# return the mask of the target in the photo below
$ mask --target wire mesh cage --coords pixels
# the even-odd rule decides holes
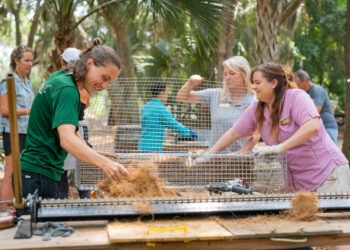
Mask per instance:
[[[185,85],[187,79],[163,78],[121,78],[107,91],[101,92],[91,98],[89,106],[85,112],[85,123],[87,130],[89,142],[95,150],[116,156],[121,164],[127,165],[132,161],[151,163],[153,171],[157,171],[168,187],[189,188],[202,188],[206,185],[235,179],[239,179],[256,191],[263,192],[277,192],[283,190],[284,182],[284,170],[286,163],[284,156],[258,157],[251,154],[242,154],[232,153],[242,147],[246,142],[245,138],[240,139],[220,154],[213,155],[198,164],[192,164],[194,157],[201,157],[201,151],[205,151],[210,147],[231,127],[241,114],[254,99],[245,89],[245,85],[232,83],[229,91],[239,94],[230,96],[224,89],[221,82],[207,81],[203,80],[197,88],[187,91]],[[106,178],[105,174],[99,169],[77,161],[76,185],[81,189],[95,189],[98,182]]]
[[[85,113],[85,122],[89,131],[89,142],[96,150],[111,153],[152,152],[156,151],[175,152],[186,152],[190,150],[206,149],[214,144],[232,125],[249,103],[243,101],[228,105],[224,95],[220,93],[222,82],[205,81],[196,89],[196,93],[200,96],[196,102],[190,104],[175,100],[180,87],[188,80],[168,78],[164,79],[158,78],[141,78],[137,79],[121,78],[106,91],[101,92],[91,98],[90,104]],[[227,149],[227,152],[237,150],[245,143],[245,139],[240,139]],[[211,107],[213,102],[221,102],[214,111]],[[163,90],[162,83],[167,87]],[[238,112],[230,112],[234,109]]]
[[[123,153],[115,155],[118,162],[127,166],[131,164],[135,165],[140,164],[149,164],[151,170],[157,173],[164,181],[166,186],[171,188],[188,189],[201,189],[205,188],[210,184],[215,184],[238,179],[247,187],[251,188],[254,192],[271,193],[278,193],[283,192],[285,181],[286,158],[285,155],[266,156],[256,156],[253,154],[239,154],[235,153],[219,154],[210,154],[203,157],[199,154],[194,155],[190,153]],[[80,162],[77,169],[76,182],[80,189],[96,189],[98,182],[106,178],[105,174],[99,169]]]

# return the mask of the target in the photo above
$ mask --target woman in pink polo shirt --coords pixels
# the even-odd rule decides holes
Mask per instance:
[[[293,88],[280,64],[268,63],[257,67],[252,71],[251,78],[258,101],[251,104],[230,130],[225,133],[209,151],[212,153],[219,152],[239,138],[251,135],[256,130],[260,132],[263,140],[267,146],[258,149],[257,153],[261,155],[287,153],[287,191],[344,192],[350,191],[350,174],[348,162],[344,155],[328,135],[312,100],[303,90]]]

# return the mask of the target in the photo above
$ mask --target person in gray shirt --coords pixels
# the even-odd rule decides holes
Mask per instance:
[[[223,62],[224,70],[224,79],[222,88],[211,88],[198,91],[194,91],[192,90],[202,84],[202,78],[198,75],[193,75],[190,78],[179,91],[176,97],[176,100],[187,103],[201,104],[210,107],[211,125],[211,131],[208,141],[209,147],[213,146],[220,137],[228,130],[229,130],[238,119],[246,108],[256,99],[251,86],[250,75],[251,69],[247,60],[241,56],[235,56],[228,59]],[[244,152],[250,150],[250,148],[245,146],[246,141],[242,140],[225,149],[228,151],[237,151],[244,145]],[[260,137],[252,145],[251,149]]]
[[[313,100],[315,104],[323,122],[327,132],[333,141],[337,144],[338,130],[338,126],[331,106],[330,99],[328,95],[326,90],[321,86],[312,82],[309,75],[306,71],[299,69],[295,74],[295,81],[300,89],[302,89],[308,93]]]

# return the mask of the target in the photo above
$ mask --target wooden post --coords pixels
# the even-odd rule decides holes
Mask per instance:
[[[9,108],[10,133],[11,156],[12,158],[13,166],[14,198],[15,196],[14,205],[15,208],[24,208],[24,201],[22,197],[22,182],[19,157],[20,153],[19,136],[17,122],[16,94],[15,83],[13,75],[11,73],[7,75],[8,104]]]

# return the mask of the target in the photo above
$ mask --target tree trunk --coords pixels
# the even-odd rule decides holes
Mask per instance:
[[[234,11],[236,3],[236,0],[226,0],[226,7],[220,20],[219,29],[219,35],[217,55],[217,75],[216,79],[219,81],[223,81],[223,69],[222,62],[232,56],[233,52],[232,47],[233,42],[234,26]]]
[[[40,16],[42,12],[43,8],[43,6],[41,6],[41,0],[37,0],[37,4],[35,10],[35,14],[32,21],[29,34],[28,36],[28,40],[27,45],[28,47],[32,48],[34,43],[34,37],[36,33],[40,19]]]
[[[15,24],[16,44],[17,46],[21,44],[21,36],[22,38],[20,27],[21,24],[20,13],[22,5],[22,0],[19,0],[17,5],[15,8],[15,3],[11,1],[8,2],[9,6],[9,8],[11,12],[14,16],[15,20]]]
[[[284,24],[289,17],[294,14],[299,7],[303,0],[295,0],[289,3],[285,7],[285,2],[272,0],[257,0],[257,5],[256,30],[255,45],[256,49],[255,58],[255,64],[257,65],[268,62],[274,61],[278,61],[279,54],[278,37],[278,32],[280,31],[280,27]]]
[[[274,6],[273,0],[257,0],[256,32],[255,43],[256,48],[255,59],[255,64],[258,65],[267,62],[273,61],[276,59],[277,49],[278,51],[277,44],[277,34],[279,25],[278,22],[278,12],[274,10]]]
[[[55,47],[52,51],[51,55],[50,56],[52,64],[48,67],[48,72],[50,73],[56,71],[61,68],[61,61],[60,57],[63,52],[65,48],[69,47],[73,44],[75,35],[74,22],[68,20],[64,23],[66,24],[62,27],[59,27],[54,33],[54,39]]]
[[[122,2],[118,4],[113,4],[108,8],[104,8],[102,11],[103,16],[112,27],[116,37],[117,45],[117,51],[121,57],[123,68],[121,77],[134,78],[134,69],[130,49],[128,22],[125,18],[124,12],[126,7]],[[116,95],[111,94],[111,92],[116,89],[112,88],[110,92],[111,103],[111,107],[108,120],[108,125],[135,124],[139,124],[139,112],[137,99],[138,97],[136,83],[133,81],[117,87],[118,94]],[[104,0],[99,0],[100,5],[104,3]]]
[[[344,139],[342,149],[347,159],[350,159],[350,84],[348,81],[346,84],[346,92],[345,113],[345,120]],[[350,79],[350,0],[348,0],[347,3],[346,24],[345,39],[344,43],[345,65],[345,73],[346,79]]]

